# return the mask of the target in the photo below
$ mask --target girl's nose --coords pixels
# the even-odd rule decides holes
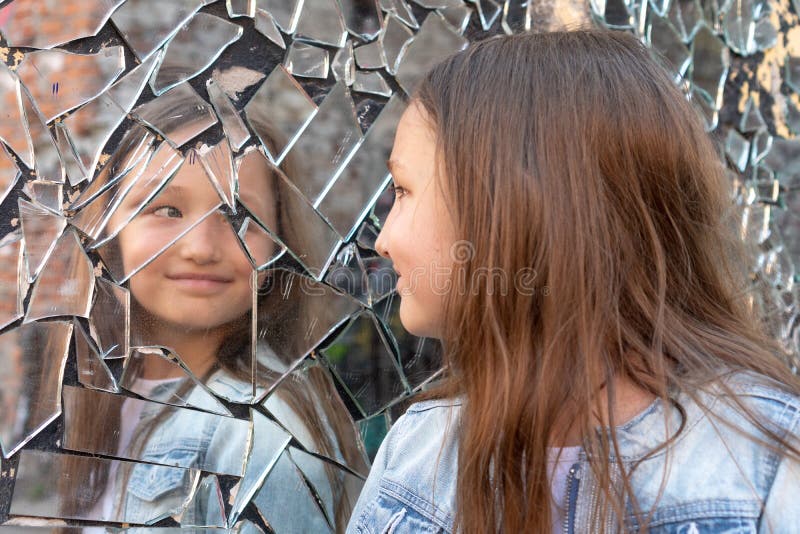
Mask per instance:
[[[221,214],[215,213],[207,217],[178,241],[176,245],[180,247],[181,257],[199,264],[215,263],[222,259],[222,246],[221,239],[230,238],[234,236],[223,236],[221,225],[228,224]]]

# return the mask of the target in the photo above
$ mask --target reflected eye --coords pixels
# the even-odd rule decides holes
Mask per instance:
[[[151,212],[152,214],[160,217],[173,218],[182,218],[182,213],[177,207],[167,205],[155,208]]]

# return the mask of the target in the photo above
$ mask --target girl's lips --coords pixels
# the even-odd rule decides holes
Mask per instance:
[[[233,280],[229,278],[221,276],[190,273],[183,273],[176,275],[168,275],[167,278],[181,290],[190,294],[198,296],[210,296],[224,291]]]

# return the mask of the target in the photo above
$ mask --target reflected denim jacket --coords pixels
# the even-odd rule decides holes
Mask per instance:
[[[703,408],[684,395],[676,395],[672,404],[658,400],[617,430],[620,456],[630,475],[640,511],[653,511],[647,532],[691,534],[800,533],[800,463],[784,458],[714,419],[709,418]],[[455,431],[462,402],[458,400],[436,400],[413,404],[391,429],[378,453],[347,530],[352,534],[452,533],[455,500],[458,444]],[[761,416],[760,420],[783,436],[797,440],[800,429],[800,399],[782,392],[754,374],[739,373],[727,381],[745,404]],[[571,468],[567,483],[566,512],[562,531],[568,534],[619,532],[614,514],[605,525],[591,524],[591,510],[600,493],[584,453]],[[761,435],[722,394],[703,394],[703,402],[712,411],[750,432]],[[642,519],[628,503],[624,531],[636,532]],[[664,449],[647,456],[669,437],[684,423],[667,453]]]

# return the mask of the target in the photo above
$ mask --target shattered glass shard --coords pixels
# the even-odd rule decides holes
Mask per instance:
[[[46,261],[55,247],[59,237],[62,233],[66,226],[66,219],[48,209],[19,198],[18,206],[22,230],[25,241],[25,260],[28,282],[33,282],[39,274]]]
[[[134,347],[128,356],[120,382],[120,386],[152,401],[179,407],[192,407],[208,412],[228,416],[233,415],[214,396],[181,360],[178,355],[159,347]],[[150,388],[146,380],[160,380],[172,379],[168,387]],[[234,469],[233,474],[240,474],[240,470]]]
[[[69,2],[59,2],[45,5],[39,0],[15,0],[0,8],[0,31],[9,46],[47,49],[79,39],[96,35],[114,11],[124,0],[82,0],[79,11]],[[31,19],[35,20],[37,24],[30,24]],[[48,31],[41,30],[48,27]]]
[[[329,59],[329,54],[325,49],[298,41],[293,41],[288,50],[284,60],[284,65],[287,71],[295,76],[326,79],[328,75]]]
[[[27,291],[28,285],[24,276],[23,240],[20,232],[14,232],[6,236],[0,243],[0,328],[3,328],[24,316],[23,300]],[[0,360],[0,365],[8,365]],[[4,398],[0,392],[0,400]]]
[[[93,178],[103,149],[112,134],[122,121],[138,99],[147,81],[160,58],[160,54],[155,54],[145,62],[131,70],[111,86],[105,93],[69,115],[61,123],[68,131],[76,151],[86,172],[84,178],[89,180]],[[75,185],[71,178],[70,183]]]
[[[267,78],[244,108],[246,119],[258,136],[272,161],[280,163],[288,150],[317,111],[317,107],[291,75],[283,66],[278,65]]]
[[[74,229],[68,229],[58,240],[35,283],[25,318],[25,324],[43,318],[61,316],[71,316],[88,317],[95,283],[92,264],[86,254]]]
[[[4,63],[0,62],[0,91],[4,95],[5,101],[4,105],[0,107],[0,137],[14,152],[27,167],[33,168],[34,164],[33,146],[22,106],[21,84],[16,74],[10,70]]]
[[[74,344],[77,362],[78,378],[80,383],[90,389],[95,389],[114,393],[118,393],[119,389],[113,376],[108,368],[99,352],[95,347],[93,342],[76,319],[74,322]]]
[[[355,69],[354,52],[352,42],[348,41],[344,47],[340,48],[335,55],[332,62],[331,67],[334,77],[338,81],[344,81],[347,86],[351,86],[355,78]]]
[[[344,45],[347,35],[344,18],[339,7],[339,0],[315,0],[304,2],[295,33],[295,38],[318,44],[339,47]]]
[[[15,185],[21,173],[15,162],[4,144],[0,144],[0,203],[3,202],[8,194]]]
[[[353,90],[357,92],[374,94],[385,97],[391,97],[392,91],[386,81],[378,71],[362,71],[360,70],[356,72],[355,81],[353,85]]]
[[[335,182],[325,194],[318,206],[320,211],[341,236],[349,238],[372,205],[385,188],[390,175],[386,163],[391,151],[395,129],[407,105],[400,95],[394,95],[385,106],[366,134],[363,141],[349,160],[343,162],[343,168],[337,170]],[[346,197],[348,202],[341,202]]]
[[[322,102],[318,110],[282,163],[281,168],[297,187],[312,203],[322,196],[336,171],[361,141],[362,135],[349,89],[343,82],[337,82]]]
[[[213,78],[209,78],[206,83],[206,88],[212,105],[218,117],[222,124],[223,130],[230,144],[234,151],[238,151],[250,139],[250,133],[236,109],[224,92]]]
[[[165,3],[161,0],[128,0],[110,18],[139,60],[143,61],[170,39],[204,4],[203,0],[174,0]]]
[[[692,60],[693,64],[692,75],[692,80],[694,88],[706,94],[715,111],[722,108],[723,89],[730,65],[730,53],[728,48],[707,26],[702,26],[696,35],[692,43]]]
[[[245,507],[262,485],[273,467],[291,440],[291,435],[285,431],[278,425],[257,411],[251,409],[250,411],[253,428],[252,433],[252,442],[260,445],[250,449],[245,467],[244,475],[241,481],[229,514],[229,526],[235,523]]]
[[[375,41],[361,46],[354,49],[355,60],[359,67],[367,69],[375,69],[384,67],[387,64],[380,39]]]
[[[257,0],[257,8],[262,9],[270,14],[282,31],[288,34],[293,34],[297,26],[300,12],[302,10],[305,0]]]
[[[18,76],[36,103],[46,122],[50,122],[57,117],[95,98],[107,89],[125,69],[124,51],[122,46],[110,46],[101,49],[97,54],[79,54],[58,50],[40,50],[27,53],[17,68]]]
[[[61,413],[61,386],[72,330],[72,322],[52,321],[26,324],[0,334],[0,352],[3,356],[2,363],[4,369],[14,369],[18,372],[0,372],[0,395],[4,408],[3,417],[0,421],[0,443],[3,455],[7,458],[16,453],[23,445],[34,437]]]
[[[396,79],[405,92],[410,94],[418,81],[433,65],[447,56],[465,48],[468,43],[467,39],[456,33],[450,24],[446,22],[442,16],[434,12],[427,16],[420,29],[413,41],[408,47],[397,68]]]
[[[180,147],[218,122],[212,108],[186,81],[175,86],[158,97],[143,104],[133,110],[134,115],[157,131],[170,141],[174,147]]]
[[[257,9],[254,16],[255,17],[254,26],[256,30],[283,49],[286,49],[285,42],[275,21],[270,13],[262,9]]]
[[[377,0],[340,0],[342,11],[344,17],[347,30],[354,36],[366,41],[371,41],[380,34],[383,25],[382,13],[377,4]]]
[[[164,54],[156,72],[149,82],[155,95],[159,95],[168,89],[197,75],[210,66],[228,46],[239,39],[244,31],[242,27],[207,13],[200,12],[194,15],[187,24],[180,29],[166,46]]]

